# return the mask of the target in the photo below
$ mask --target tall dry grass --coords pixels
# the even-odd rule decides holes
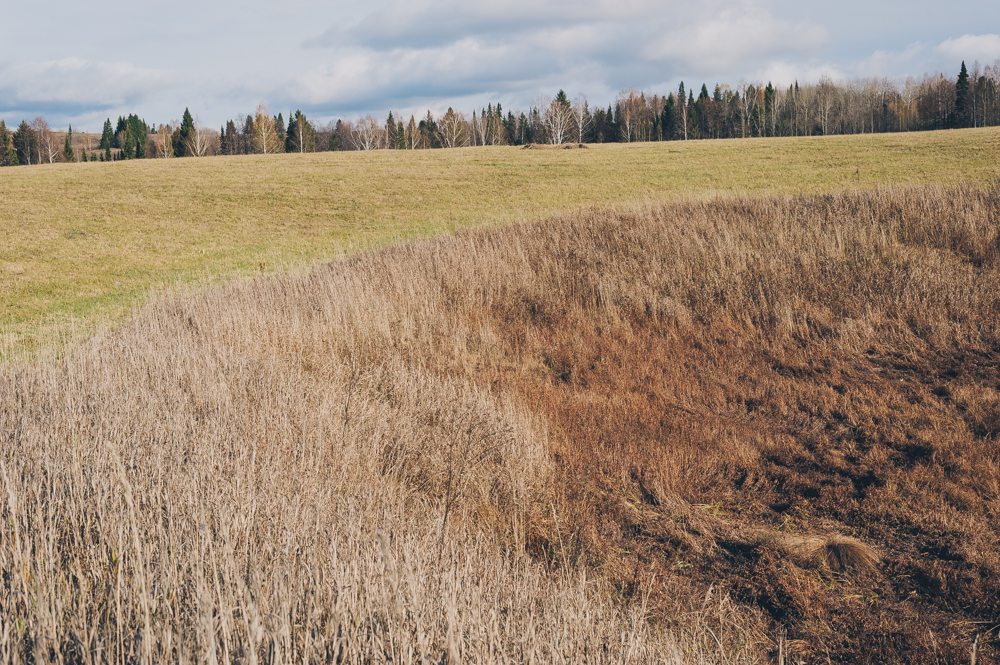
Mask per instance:
[[[976,639],[979,662],[991,662],[999,608],[1000,426],[1000,187],[883,189],[797,198],[724,199],[619,212],[604,210],[381,250],[299,274],[265,277],[158,300],[59,363],[7,366],[0,382],[0,451],[5,529],[0,536],[0,656],[21,662],[231,661],[556,662],[755,662],[780,656],[811,662],[960,661]]]

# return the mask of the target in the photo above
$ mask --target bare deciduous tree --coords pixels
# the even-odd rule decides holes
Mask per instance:
[[[651,112],[643,95],[634,90],[622,90],[616,101],[617,115],[622,142],[629,142],[647,139],[652,122]]]
[[[441,119],[439,123],[441,134],[445,147],[449,148],[462,147],[466,145],[465,129],[468,122],[463,113],[457,113],[450,107]]]
[[[407,148],[412,150],[420,147],[420,142],[421,136],[414,117],[412,114],[409,122],[405,129],[405,139]]]
[[[370,113],[364,117],[359,119],[350,135],[355,148],[359,150],[374,150],[384,147],[385,141],[385,130],[375,118]]]
[[[563,144],[567,139],[573,123],[573,112],[570,104],[553,98],[543,98],[538,101],[538,108],[544,109],[542,119],[543,124],[548,132],[550,143],[557,145]]]
[[[31,125],[37,136],[38,154],[38,163],[45,161],[49,163],[53,163],[57,160],[60,151],[58,142],[55,135],[51,130],[46,120],[42,116],[38,116],[33,121]]]
[[[588,102],[586,96],[581,93],[576,97],[571,108],[577,137],[577,143],[582,144],[584,135],[592,121],[588,108]]]
[[[280,152],[283,147],[279,145],[280,143],[275,125],[275,120],[271,115],[269,110],[265,103],[261,101],[256,110],[253,122],[253,140],[254,152],[264,154],[269,154]]]
[[[173,156],[173,148],[172,143],[171,130],[169,126],[161,124],[157,133],[156,138],[155,148],[157,152],[157,157],[167,158]]]
[[[214,132],[203,125],[200,120],[195,118],[194,126],[187,139],[190,154],[197,157],[201,157],[207,155],[211,144]]]

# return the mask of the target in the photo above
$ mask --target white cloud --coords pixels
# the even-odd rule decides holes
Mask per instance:
[[[761,8],[741,6],[716,12],[710,17],[700,17],[691,24],[678,26],[643,50],[647,58],[655,60],[667,60],[684,65],[690,72],[701,73],[731,71],[776,57],[789,55],[808,56],[818,53],[830,40],[824,27],[806,22],[793,23],[776,17]]]
[[[125,62],[94,62],[75,57],[70,57],[59,60],[42,62],[26,62],[9,65],[0,70],[0,79],[3,83],[3,96],[10,107],[21,107],[25,105],[76,105],[86,107],[112,107],[137,101],[176,81],[176,76],[169,71],[141,68]]]
[[[984,64],[991,64],[995,61],[1000,60],[1000,34],[984,34],[978,35],[966,34],[960,37],[952,39],[947,39],[934,48],[935,53],[957,62],[964,60],[970,67],[975,59]]]

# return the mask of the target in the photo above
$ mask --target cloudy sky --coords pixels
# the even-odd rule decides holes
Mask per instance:
[[[104,119],[134,112],[154,124],[178,119],[186,106],[206,124],[216,126],[263,101],[275,112],[298,108],[320,120],[372,112],[381,118],[391,109],[406,116],[453,107],[469,110],[498,100],[508,109],[529,107],[537,97],[564,89],[572,96],[584,92],[593,104],[605,105],[625,87],[660,93],[675,89],[681,79],[691,85],[771,80],[777,84],[831,78],[920,76],[927,71],[956,75],[961,61],[993,63],[1000,57],[1000,3],[995,0],[842,0],[836,4],[793,0],[507,0],[503,3],[462,0],[299,0],[288,5],[272,0],[231,2],[180,0],[163,7],[126,0],[38,0],[7,5],[3,13],[5,35],[0,46],[0,117],[13,124],[42,114],[54,125],[99,132]]]

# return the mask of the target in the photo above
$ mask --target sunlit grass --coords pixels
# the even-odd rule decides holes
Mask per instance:
[[[150,292],[174,284],[214,281],[256,271],[303,266],[348,252],[393,241],[448,232],[460,227],[535,218],[585,207],[628,204],[634,201],[705,197],[720,193],[816,192],[893,183],[945,183],[988,181],[999,177],[1000,130],[993,128],[898,135],[597,145],[585,150],[527,151],[510,147],[408,152],[336,153],[54,165],[0,169],[0,359],[14,351],[32,351],[76,329],[84,332],[95,322],[120,319]]]

